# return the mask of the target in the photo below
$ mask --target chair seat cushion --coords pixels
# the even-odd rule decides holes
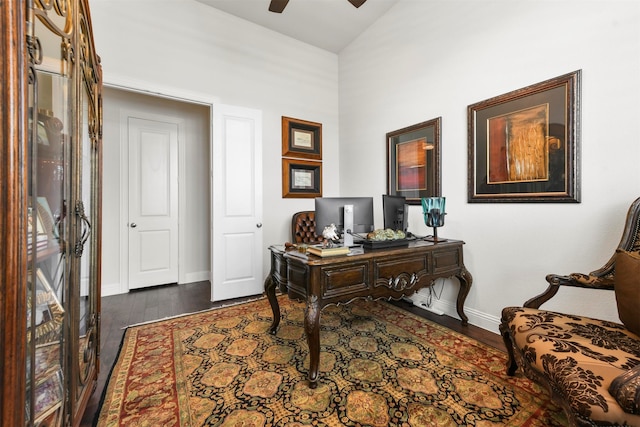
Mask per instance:
[[[581,418],[633,426],[640,426],[640,416],[627,413],[618,404],[608,391],[609,386],[614,379],[640,364],[640,337],[632,333],[621,324],[584,317],[530,308],[514,307],[506,307],[502,313],[503,321],[507,323],[515,345],[529,366],[548,381],[550,386],[571,406],[571,410]]]

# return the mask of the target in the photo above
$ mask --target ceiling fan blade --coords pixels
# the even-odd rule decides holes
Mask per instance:
[[[289,0],[271,0],[269,7],[269,11],[277,13],[282,13],[284,9],[288,3]]]
[[[366,1],[367,0],[348,0],[354,7],[358,8],[363,5]]]

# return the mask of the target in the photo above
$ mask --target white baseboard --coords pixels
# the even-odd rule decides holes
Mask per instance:
[[[205,281],[211,281],[211,273],[208,271],[202,271],[198,272],[186,273],[184,278],[184,282],[178,283],[181,284],[192,283],[196,282]]]
[[[101,297],[111,296],[121,294],[128,293],[127,289],[123,290],[121,285],[120,283],[116,283],[106,284],[103,283],[101,286]]]
[[[102,297],[124,294],[129,292],[129,290],[124,288],[124,286],[120,283],[112,283],[108,284],[102,283],[101,292]],[[201,271],[203,272],[190,273],[185,276],[185,280],[182,284],[198,282],[203,281],[210,281],[210,271]]]
[[[419,292],[409,297],[415,306],[419,307],[437,314],[442,313],[454,318],[461,319],[458,315],[455,302],[444,300],[432,300],[431,308],[426,305],[427,298]],[[500,318],[465,306],[464,312],[469,319],[469,324],[482,328],[494,333],[499,333]]]

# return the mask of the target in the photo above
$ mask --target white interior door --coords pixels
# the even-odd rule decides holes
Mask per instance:
[[[213,177],[211,198],[213,219],[212,228],[212,285],[211,300],[216,301],[258,294],[262,293],[262,262],[264,249],[262,243],[262,116],[261,111],[217,104],[214,108],[214,135],[212,152],[212,163]]]
[[[178,282],[178,125],[175,123],[128,117],[129,162],[129,288],[132,289]]]

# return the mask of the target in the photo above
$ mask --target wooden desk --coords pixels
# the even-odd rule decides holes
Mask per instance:
[[[356,299],[399,299],[432,284],[438,278],[457,277],[460,283],[457,301],[457,311],[465,326],[469,321],[463,310],[464,302],[472,285],[472,277],[463,264],[463,242],[452,240],[436,243],[418,240],[410,243],[408,247],[375,250],[356,255],[326,257],[322,258],[310,254],[305,257],[279,246],[271,246],[271,271],[264,284],[266,293],[273,312],[273,322],[268,332],[275,335],[280,321],[280,310],[275,294],[276,286],[291,298],[307,302],[304,322],[310,353],[310,365],[308,378],[312,389],[317,386],[320,349],[319,328],[321,310],[326,306],[350,302]]]

